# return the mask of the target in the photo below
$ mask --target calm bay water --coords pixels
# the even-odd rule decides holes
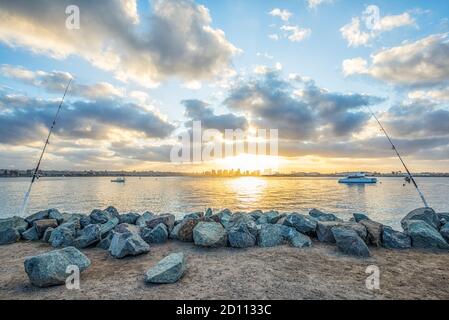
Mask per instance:
[[[179,216],[196,211],[203,211],[209,207],[216,209],[228,208],[234,211],[250,211],[255,209],[306,212],[312,208],[316,208],[336,214],[344,218],[349,218],[353,212],[364,212],[377,221],[397,227],[401,218],[414,208],[422,207],[419,197],[411,185],[403,186],[403,180],[399,178],[381,178],[377,185],[351,185],[338,184],[336,178],[263,178],[247,177],[237,178],[145,177],[140,179],[137,177],[127,178],[126,184],[111,183],[108,177],[76,178],[41,178],[34,186],[28,208],[29,213],[48,208],[57,208],[61,211],[87,213],[96,208],[103,208],[113,204],[120,212],[143,212],[147,210],[157,213],[174,213]],[[0,218],[17,215],[30,179],[18,178],[1,178],[0,183]],[[438,212],[449,211],[449,178],[419,178],[418,182],[433,208]]]

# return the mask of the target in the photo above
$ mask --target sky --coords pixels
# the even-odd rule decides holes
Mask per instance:
[[[35,1],[18,0],[0,2],[0,169],[27,169],[34,168],[68,79],[73,79],[41,169],[100,170],[107,169],[197,171],[213,169],[271,169],[282,172],[397,171],[403,169],[369,111],[377,115],[414,171],[449,172],[449,2],[444,1],[268,0],[131,0],[89,1],[85,0]],[[186,134],[192,134],[192,124],[199,121],[203,129],[216,129],[218,142],[230,143],[223,134],[226,129],[242,130],[246,141],[261,141],[253,137],[258,129],[278,129],[277,157],[253,156],[246,150],[223,159],[176,163],[170,155]],[[77,6],[79,13],[79,24],[77,18],[70,6]],[[211,146],[205,141],[201,146]]]

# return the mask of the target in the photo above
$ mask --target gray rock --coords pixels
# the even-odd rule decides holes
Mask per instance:
[[[57,209],[47,209],[49,210],[45,210],[37,212],[24,219],[31,225],[36,221],[45,219],[49,219],[49,215],[51,212],[53,216],[60,217],[62,220],[62,216]]]
[[[194,212],[196,213],[191,213],[184,216],[183,219],[197,219],[197,220],[203,217],[204,215],[204,213],[202,212]]]
[[[206,247],[219,247],[226,246],[227,242],[227,235],[226,231],[223,226],[219,223],[213,222],[199,222],[195,227],[193,231],[193,237],[195,245]]]
[[[166,225],[162,223],[161,223],[152,229],[148,228],[145,228],[141,229],[140,235],[144,241],[148,243],[149,244],[159,244],[167,242],[168,238],[168,231]]]
[[[218,216],[218,221],[216,222],[220,222],[225,228],[228,227],[229,222],[232,216],[232,212],[228,209],[224,209],[216,214],[217,218]]]
[[[447,242],[449,242],[449,222],[445,224],[441,227],[440,232],[440,233]]]
[[[15,228],[10,227],[8,228],[4,228],[0,229],[0,245],[12,244],[20,240],[20,236],[21,238],[19,231]]]
[[[257,238],[257,242],[258,246],[263,247],[272,247],[280,245],[284,243],[284,239],[285,235],[282,227],[287,227],[282,225],[272,224],[264,224],[260,226]]]
[[[193,231],[196,226],[200,221],[199,219],[194,219],[188,218],[183,220],[178,224],[178,225],[173,228],[171,238],[179,240],[185,242],[193,242]]]
[[[257,238],[257,228],[253,228],[247,224],[243,222],[239,223],[235,223],[228,231],[228,240],[231,247],[238,248],[246,248],[255,246]],[[254,221],[251,222],[256,226]]]
[[[390,249],[406,249],[411,248],[411,237],[406,234],[405,233],[393,230],[391,227],[385,226],[383,228],[382,239],[382,243],[383,247]]]
[[[319,221],[342,221],[341,219],[337,218],[334,214],[326,213],[323,212],[317,209],[312,209],[309,213],[309,215]]]
[[[146,212],[136,220],[136,225],[140,227],[141,228],[147,227],[147,221],[150,221],[154,216],[154,214],[148,211]]]
[[[409,213],[401,220],[401,224],[404,230],[406,229],[406,222],[412,220],[424,221],[437,230],[439,229],[440,225],[440,221],[439,217],[432,208],[420,208],[414,210]]]
[[[380,247],[382,243],[382,241],[383,225],[377,222],[365,219],[358,222],[366,228],[368,236],[367,237],[368,243],[374,246]]]
[[[109,212],[105,210],[94,209],[89,216],[92,224],[104,224],[108,222],[110,220],[114,218],[114,215]],[[116,217],[117,219],[118,221],[118,217]]]
[[[440,221],[440,225],[442,226],[449,222],[449,213],[437,213],[438,217]]]
[[[353,213],[354,221],[356,222],[360,222],[364,220],[370,220],[367,215],[366,215],[362,213]]]
[[[449,244],[447,243],[439,232],[426,222],[422,220],[409,220],[404,222],[405,232],[411,237],[412,241],[412,247],[419,248],[432,248],[449,249]]]
[[[155,228],[158,224],[163,223],[168,228],[166,229],[170,231],[173,229],[175,220],[175,216],[172,214],[163,214],[161,215],[155,216],[150,219],[151,220],[146,221],[146,227],[151,228]]]
[[[121,223],[114,227],[114,231],[117,233],[134,233],[139,234],[141,230],[141,228],[135,225],[126,223]]]
[[[316,234],[317,221],[313,218],[303,215],[297,213],[293,213],[288,215],[287,215],[286,219],[285,219],[283,224],[287,226],[295,228],[298,232],[311,236],[315,236]]]
[[[370,257],[370,252],[367,246],[360,236],[352,229],[342,226],[338,226],[333,228],[332,227],[332,232],[336,241],[337,247],[343,253],[355,256],[362,257]]]
[[[33,226],[21,234],[22,238],[25,240],[32,241],[36,241],[40,239],[40,238],[35,226]]]
[[[123,223],[135,225],[137,221],[140,217],[141,216],[137,213],[130,212],[119,216],[119,224]]]
[[[20,233],[25,232],[28,228],[28,223],[25,219],[15,216],[10,218],[0,219],[0,231],[7,229],[12,228],[16,230]]]
[[[51,234],[54,230],[54,228],[50,227],[46,229],[42,238],[43,241],[47,243],[48,243],[51,236]]]
[[[50,228],[54,228],[58,227],[58,223],[56,219],[41,219],[43,220],[38,220],[33,223],[34,227],[36,230],[38,237],[38,239],[41,239],[43,236],[47,228],[52,227]]]
[[[114,232],[109,232],[103,239],[102,237],[100,241],[97,245],[97,247],[102,249],[105,250],[109,250],[112,241],[113,235],[114,237]]]
[[[267,220],[267,222],[273,224],[277,223],[277,222],[281,217],[281,216],[278,211],[269,211],[264,214],[266,216]]]
[[[77,231],[75,223],[64,223],[53,230],[51,234],[49,239],[49,243],[55,248],[73,246]]]
[[[263,215],[261,216],[256,220],[256,224],[259,225],[267,224],[268,223],[268,219],[267,216]]]
[[[207,218],[213,215],[213,210],[210,208],[209,207],[206,211],[204,216]]]
[[[255,210],[249,213],[249,215],[251,215],[255,221],[261,217],[262,215],[263,217],[263,211],[261,210]]]
[[[64,222],[64,216],[56,209],[51,209],[49,210],[48,211],[48,219],[53,219],[57,221],[58,225]]]
[[[127,256],[134,256],[149,252],[150,248],[148,244],[137,234],[133,233],[124,233],[120,234],[118,233],[114,233],[109,249],[110,254],[114,257],[119,259],[123,258]]]
[[[328,221],[327,221],[318,221],[317,226],[316,233],[317,231],[317,236],[320,242],[329,243],[336,243],[334,236],[332,232],[332,228],[339,226],[340,227],[344,227],[352,229],[357,232],[360,237],[364,240],[367,239],[367,230],[363,225],[353,222]]]
[[[312,247],[312,242],[310,238],[310,237],[299,232],[295,229],[291,228],[287,234],[286,238],[290,246],[298,248],[308,247]]]
[[[119,222],[118,218],[111,218],[113,219],[109,220],[105,223],[100,225],[100,232],[101,238],[103,238],[109,233],[117,226]]]
[[[118,211],[115,207],[111,206],[110,206],[103,211],[105,211],[109,213],[112,218],[116,218],[119,219],[120,217],[120,215]]]
[[[81,228],[86,228],[88,226],[92,224],[92,222],[90,216],[86,216],[88,215],[81,217],[79,220]]]
[[[94,245],[100,241],[101,233],[100,225],[96,224],[91,224],[82,230],[78,236],[74,241],[74,246],[78,248],[85,248]]]
[[[81,272],[87,269],[91,263],[89,259],[82,253],[74,247],[68,247],[63,249],[51,251],[37,256],[27,258],[24,262],[25,271],[27,274],[32,284],[39,287],[47,287],[49,286],[65,284],[67,278],[70,274],[66,273],[68,266],[76,265]]]
[[[148,270],[145,275],[145,282],[148,283],[163,284],[174,283],[178,281],[183,275],[186,269],[186,261],[185,257],[183,253],[173,253],[160,261],[153,267]]]

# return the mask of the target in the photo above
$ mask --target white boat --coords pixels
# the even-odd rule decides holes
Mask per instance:
[[[343,178],[338,181],[339,183],[352,184],[370,184],[377,183],[377,178],[371,177],[367,177],[365,173],[353,173],[355,174],[351,174],[344,178]]]
[[[126,181],[127,180],[123,177],[118,177],[120,178],[117,178],[113,180],[111,180],[111,182],[116,183],[125,183]]]

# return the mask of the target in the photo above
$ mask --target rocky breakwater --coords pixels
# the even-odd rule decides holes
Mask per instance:
[[[197,246],[211,249],[221,247],[229,247],[241,249],[255,247],[273,247],[286,244],[296,248],[306,248],[312,246],[314,241],[334,245],[337,251],[345,255],[366,258],[371,255],[370,248],[375,247],[390,249],[414,249],[449,250],[449,213],[437,213],[431,208],[414,209],[401,220],[403,231],[394,230],[390,227],[371,220],[367,214],[357,213],[347,222],[333,214],[314,209],[307,214],[297,212],[285,213],[274,211],[231,212],[227,209],[219,211],[208,210],[184,215],[182,219],[176,220],[175,215],[169,213],[156,215],[148,211],[142,214],[132,213],[120,214],[113,206],[103,210],[95,209],[90,214],[62,213],[55,209],[40,211],[26,218],[14,217],[0,220],[0,244],[7,245],[19,241],[37,241],[46,242],[55,249],[47,253],[29,258],[25,261],[25,270],[32,284],[39,286],[45,286],[61,284],[65,275],[66,264],[75,264],[82,270],[88,269],[90,262],[80,250],[95,247],[108,251],[112,258],[122,259],[148,253],[167,241],[177,241],[190,242]],[[179,280],[187,269],[187,257],[181,252],[166,257],[156,265],[149,269],[143,279],[148,283],[172,283]]]

